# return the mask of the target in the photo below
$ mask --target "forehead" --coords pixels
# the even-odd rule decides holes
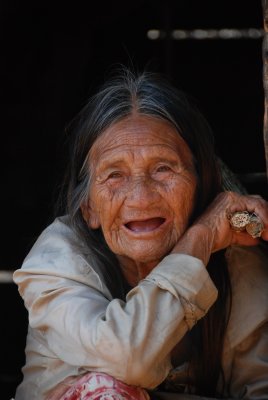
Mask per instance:
[[[138,114],[126,117],[108,127],[94,143],[90,151],[90,160],[95,162],[106,157],[111,153],[126,151],[135,151],[135,149],[149,149],[152,151],[158,151],[164,153],[168,151],[178,155],[184,159],[192,160],[192,155],[188,146],[173,125],[167,121],[159,118]]]

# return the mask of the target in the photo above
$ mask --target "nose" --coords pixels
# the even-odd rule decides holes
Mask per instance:
[[[157,188],[157,184],[150,177],[144,176],[140,176],[132,179],[131,183],[128,188],[125,204],[130,207],[142,209],[145,209],[154,204],[157,204],[160,198],[159,192]]]

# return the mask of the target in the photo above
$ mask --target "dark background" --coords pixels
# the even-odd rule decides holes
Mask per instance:
[[[146,66],[151,70],[166,73],[179,87],[192,95],[213,127],[218,153],[234,172],[240,175],[265,171],[264,150],[262,132],[263,110],[263,99],[261,39],[211,40],[191,40],[177,41],[168,39],[171,29],[263,28],[261,0],[183,0],[89,1],[84,3],[74,2],[60,7],[58,3],[13,1],[4,0],[0,5],[1,46],[2,118],[2,150],[1,159],[2,181],[2,240],[0,270],[13,270],[18,268],[39,233],[53,218],[53,207],[66,161],[65,127],[86,101],[88,97],[105,78],[112,66],[121,63],[141,70]],[[9,399],[21,377],[19,371],[24,357],[23,352],[27,320],[26,312],[13,284],[0,284],[2,314],[0,382],[5,393],[1,399]],[[257,192],[267,196],[266,180],[256,180],[252,183],[244,182],[250,192]],[[147,39],[147,31],[154,28],[161,29],[167,33],[166,38],[154,41]]]

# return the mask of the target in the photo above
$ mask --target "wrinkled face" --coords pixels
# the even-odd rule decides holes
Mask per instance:
[[[89,160],[92,177],[88,204],[81,206],[84,218],[90,227],[94,229],[101,228],[109,248],[118,256],[119,260],[130,260],[136,263],[148,263],[154,266],[172,249],[187,227],[194,205],[194,200],[197,183],[191,152],[184,140],[179,136],[175,128],[166,121],[151,117],[137,114],[125,118],[107,128],[94,144],[90,151]]]

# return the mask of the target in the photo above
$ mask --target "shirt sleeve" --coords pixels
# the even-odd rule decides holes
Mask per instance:
[[[110,299],[103,294],[102,286],[98,284],[95,271],[87,272],[86,278],[78,278],[76,263],[80,263],[79,270],[85,269],[82,259],[65,255],[61,252],[61,261],[57,260],[57,252],[50,252],[49,258],[54,263],[48,262],[47,256],[43,251],[41,259],[33,255],[28,258],[21,269],[15,272],[14,277],[29,313],[29,325],[41,338],[42,343],[58,358],[68,364],[78,366],[87,370],[104,372],[128,384],[141,386],[148,389],[156,387],[167,375],[171,367],[169,353],[194,323],[206,313],[217,297],[217,291],[201,261],[186,255],[169,255],[137,286],[129,292],[125,302],[118,299]],[[66,265],[71,263],[75,264],[71,267]],[[75,270],[76,272],[65,272]]]

